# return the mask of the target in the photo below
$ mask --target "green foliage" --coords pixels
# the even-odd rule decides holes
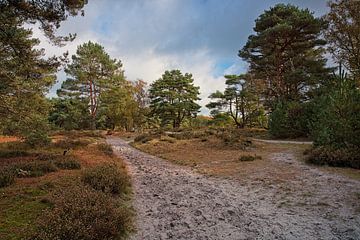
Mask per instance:
[[[274,111],[270,114],[269,123],[269,132],[273,137],[280,138],[289,138],[306,137],[310,134],[309,125],[310,124],[314,114],[313,104],[309,103],[289,102],[279,102],[276,106]]]
[[[55,81],[55,74],[60,64],[59,58],[54,57],[46,59],[44,51],[38,48],[39,40],[32,37],[32,32],[25,24],[32,24],[39,23],[46,36],[54,43],[60,44],[62,42],[70,39],[70,37],[55,37],[54,30],[59,27],[60,23],[66,19],[69,14],[75,15],[84,6],[85,1],[76,0],[74,1],[64,1],[60,0],[55,4],[51,1],[42,1],[38,0],[32,1],[24,1],[20,2],[16,1],[5,0],[0,2],[0,77],[1,81],[0,86],[0,119],[1,129],[26,138],[31,145],[42,144],[46,143],[46,128],[39,129],[42,133],[37,134],[28,130],[37,128],[39,120],[46,118],[48,109],[46,103],[45,94]]]
[[[325,93],[320,96],[317,101],[316,121],[311,126],[311,133],[314,140],[314,146],[329,146],[336,149],[341,148],[351,148],[360,146],[360,91],[357,87],[356,89],[354,80],[346,78],[346,76],[341,77],[337,76],[324,90]]]
[[[60,239],[81,239],[86,240],[109,239],[123,239],[126,235],[129,229],[131,220],[131,212],[125,207],[118,207],[118,203],[113,199],[104,193],[96,191],[89,187],[85,186],[76,186],[54,193],[50,200],[54,208],[47,210],[43,216],[39,219],[36,234],[31,238],[37,240]]]
[[[179,128],[181,125],[184,119],[196,116],[197,112],[199,111],[200,107],[195,101],[199,100],[199,87],[194,86],[192,75],[188,73],[182,74],[180,70],[173,70],[171,71],[166,71],[161,78],[152,83],[149,90],[149,96],[151,101],[150,106],[150,115],[155,118],[159,118],[161,122],[161,126],[165,126],[171,123],[173,128]]]
[[[114,164],[104,164],[91,169],[86,169],[83,173],[81,180],[87,185],[91,186],[93,189],[101,191],[105,193],[117,194],[122,195],[128,193],[130,185],[129,178],[126,173],[125,170]]]
[[[8,186],[14,183],[16,174],[12,169],[8,168],[2,168],[4,169],[0,169],[0,188]]]
[[[105,51],[103,47],[99,44],[90,41],[81,45],[77,49],[76,54],[72,56],[72,63],[67,65],[65,72],[71,77],[62,83],[61,89],[57,92],[60,97],[75,99],[84,101],[90,103],[89,109],[92,120],[91,123],[92,130],[95,128],[95,122],[101,102],[101,95],[109,88],[116,85],[119,81],[123,80],[123,70],[121,70],[122,64],[120,60],[112,59],[110,57]]]
[[[66,130],[72,130],[89,129],[91,120],[90,115],[88,108],[88,103],[79,99],[69,99],[51,98],[52,108],[49,114],[49,119],[50,123],[53,123],[57,127]]]
[[[357,85],[360,86],[360,43],[359,39],[360,33],[360,1],[337,0],[329,1],[330,12],[324,16],[329,24],[329,28],[325,32],[326,39],[329,43],[329,49],[335,59],[339,63],[343,63],[357,81]]]
[[[209,98],[213,99],[217,99],[217,101],[208,103],[207,107],[212,110],[212,116],[223,117],[225,116],[220,114],[225,114],[231,117],[231,118],[237,127],[242,128],[246,126],[251,126],[257,121],[261,114],[265,114],[260,105],[260,101],[253,84],[249,79],[249,75],[226,75],[226,88],[223,93],[219,91],[211,94]]]
[[[278,4],[267,10],[256,19],[254,28],[255,34],[250,36],[245,46],[239,52],[239,56],[250,64],[250,72],[257,83],[259,90],[265,98],[267,106],[274,108],[279,101],[299,101],[307,98],[311,95],[312,89],[317,87],[321,81],[327,77],[330,71],[325,67],[326,61],[322,55],[324,51],[322,47],[326,43],[321,38],[321,32],[326,26],[326,22],[316,17],[307,9],[303,10],[291,5]]]
[[[321,146],[313,149],[308,153],[306,160],[309,163],[320,165],[326,165],[336,167],[349,167],[353,168],[360,169],[360,148],[336,148],[329,146]]]

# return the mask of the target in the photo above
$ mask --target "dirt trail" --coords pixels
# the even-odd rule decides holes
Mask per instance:
[[[247,239],[360,239],[360,182],[324,172],[297,162],[291,153],[277,153],[272,156],[272,160],[286,165],[301,172],[300,177],[285,183],[279,184],[269,183],[265,180],[253,181],[240,181],[212,178],[195,173],[189,168],[177,166],[158,158],[139,151],[131,147],[123,140],[116,138],[107,138],[108,143],[112,145],[118,155],[124,158],[128,165],[132,176],[135,196],[134,205],[137,212],[137,232],[131,239],[198,239],[232,239],[236,240]]]

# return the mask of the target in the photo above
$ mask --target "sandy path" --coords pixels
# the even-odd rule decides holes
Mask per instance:
[[[116,153],[124,159],[128,165],[132,176],[135,196],[134,205],[137,212],[137,232],[131,239],[195,239],[199,240],[206,239],[349,239],[360,239],[360,182],[323,172],[317,169],[298,163],[290,153],[277,153],[272,156],[273,160],[302,172],[300,177],[287,183],[276,185],[261,180],[256,182],[243,180],[243,182],[208,177],[195,173],[191,169],[178,166],[141,152],[131,147],[124,141],[117,138],[108,138],[108,143],[112,145]]]

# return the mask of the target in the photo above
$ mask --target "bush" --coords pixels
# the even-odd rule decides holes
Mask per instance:
[[[360,90],[358,89],[349,82],[345,82],[342,84],[338,83],[337,88],[329,90],[327,94],[316,101],[317,107],[316,121],[311,126],[311,131],[315,146],[330,146],[333,148],[360,148]]]
[[[278,138],[288,138],[307,137],[310,132],[309,128],[309,124],[314,115],[313,110],[313,105],[310,103],[288,102],[282,102],[277,104],[274,111],[270,114],[269,123],[269,132],[273,137]]]
[[[20,157],[29,156],[30,154],[29,152],[22,150],[0,150],[0,158],[9,158]]]
[[[244,155],[240,157],[239,160],[242,161],[253,161],[257,159],[261,159],[263,157],[259,156],[255,155],[256,156],[248,155]]]
[[[0,188],[8,186],[14,183],[16,174],[12,169],[8,168],[3,168],[5,169],[0,169]]]
[[[102,152],[109,156],[112,156],[113,154],[113,150],[111,146],[111,145],[105,143],[101,143],[97,145],[98,149]]]
[[[350,167],[360,169],[360,149],[356,148],[342,148],[336,149],[331,147],[327,147],[321,146],[323,147],[317,147],[313,149],[308,152],[308,156],[306,160],[309,163],[320,165],[325,165],[337,167]]]
[[[93,189],[101,191],[105,193],[119,194],[123,194],[128,192],[130,185],[129,177],[128,176],[124,169],[119,169],[118,165],[112,164],[104,164],[99,166],[98,166],[84,171],[81,180],[86,184],[92,187]]]
[[[134,141],[137,142],[146,143],[156,138],[155,136],[147,133],[143,133],[145,134],[137,135],[139,136],[135,137]]]
[[[72,149],[80,147],[83,147],[88,145],[92,142],[88,140],[77,139],[73,139],[67,138],[68,139],[60,140],[52,144],[56,147],[64,149]]]
[[[252,144],[252,142],[242,136],[241,132],[235,129],[219,129],[219,130],[216,134],[216,136],[222,140],[225,144],[225,145],[239,148],[244,149],[247,147],[250,147]]]
[[[50,144],[51,140],[48,136],[46,132],[42,131],[34,131],[25,135],[25,143],[32,147],[37,146],[45,146]]]
[[[59,168],[60,169],[69,169],[67,170],[74,169],[80,169],[81,167],[81,165],[79,161],[72,156],[62,156],[62,157],[55,160],[54,162],[55,166]]]
[[[131,213],[128,208],[122,207],[120,209],[114,199],[104,193],[96,191],[86,186],[75,186],[67,190],[55,193],[50,199],[53,204],[53,208],[50,208],[39,220],[35,235],[32,239],[40,240],[57,239],[63,240],[68,239],[96,240],[101,239],[119,239],[125,237],[130,226],[131,218]]]
[[[47,173],[54,172],[58,170],[56,166],[51,162],[43,161],[35,161],[31,162],[27,162],[15,164],[12,168],[13,168],[15,172],[17,172],[18,177],[36,177],[45,175]]]

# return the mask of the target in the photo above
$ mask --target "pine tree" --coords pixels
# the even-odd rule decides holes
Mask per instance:
[[[314,17],[312,13],[307,9],[303,10],[291,5],[278,4],[261,14],[257,20],[254,29],[255,35],[250,35],[245,46],[239,52],[239,56],[250,63],[250,73],[254,75],[259,82],[259,86],[262,86],[262,92],[268,104],[272,109],[278,101],[300,101],[309,98],[312,89],[317,87],[329,75],[329,69],[325,68],[326,61],[322,55],[324,51],[323,47],[326,42],[321,37],[321,31],[326,27],[326,23],[322,20]]]
[[[212,109],[212,115],[216,116],[220,113],[225,113],[230,116],[237,127],[243,128],[247,125],[251,125],[254,120],[258,117],[257,115],[261,112],[261,108],[259,98],[256,93],[254,87],[249,79],[249,75],[226,75],[226,88],[224,92],[217,91],[217,92],[211,94],[209,98],[217,100],[207,104],[207,108]]]
[[[121,69],[122,66],[121,61],[115,59],[111,59],[102,46],[96,43],[88,42],[78,46],[76,54],[72,56],[72,63],[68,64],[65,70],[65,72],[71,77],[62,83],[62,87],[58,91],[58,96],[63,97],[82,99],[89,102],[89,110],[93,120],[92,127],[94,129],[98,110],[100,105],[101,94],[116,85],[125,78]]]
[[[172,123],[173,128],[179,128],[184,119],[191,117],[196,115],[200,108],[200,107],[195,101],[199,100],[199,87],[195,86],[194,87],[192,75],[189,73],[182,74],[180,70],[171,70],[164,73],[161,78],[152,83],[149,90],[151,116],[160,118],[162,126]]]

